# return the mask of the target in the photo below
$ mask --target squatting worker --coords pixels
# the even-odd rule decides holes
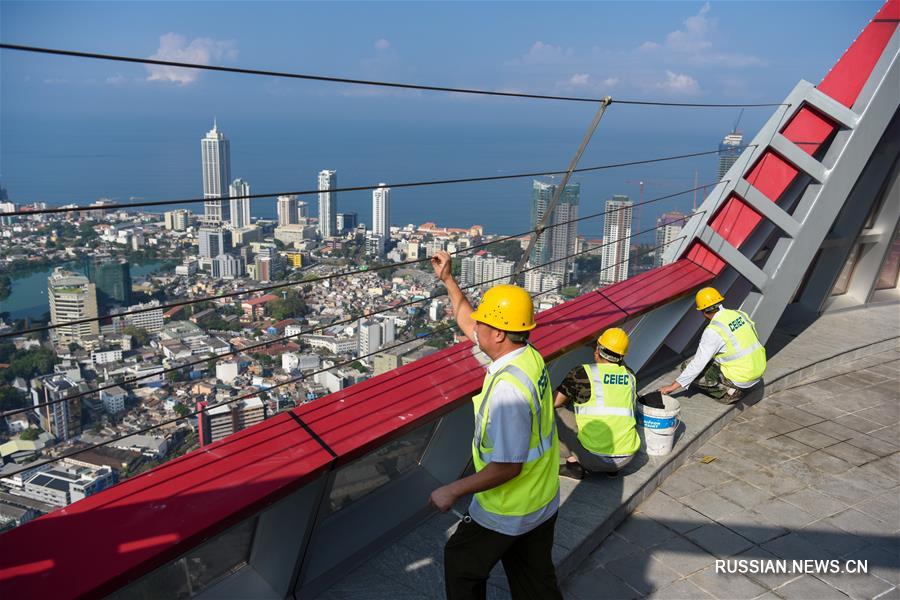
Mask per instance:
[[[449,599],[485,599],[489,573],[497,562],[502,560],[513,599],[561,599],[551,555],[556,518],[560,499],[558,471],[559,449],[548,373],[541,355],[527,343],[528,332],[535,327],[531,298],[525,290],[513,285],[498,285],[488,290],[475,312],[451,273],[451,258],[447,252],[439,252],[432,257],[432,265],[437,276],[446,286],[458,326],[492,361],[487,370],[481,393],[474,397],[475,424],[472,448],[475,473],[432,491],[430,501],[438,510],[447,511],[462,496],[474,494],[465,517],[445,545],[444,560],[446,593]]]
[[[724,298],[715,288],[707,287],[696,293],[696,307],[709,322],[701,337],[698,349],[693,359],[673,383],[660,389],[662,393],[667,394],[686,388],[702,373],[702,377],[694,385],[703,393],[724,404],[734,403],[761,380],[766,368],[766,356],[765,349],[759,339],[753,321],[743,311],[726,309],[722,305]]]
[[[583,479],[586,470],[614,475],[631,461],[641,445],[635,422],[636,383],[635,374],[623,363],[629,344],[628,334],[619,327],[605,330],[597,341],[594,354],[594,363],[577,366],[569,373],[557,389],[555,401],[562,458],[567,459],[559,474],[575,479]]]

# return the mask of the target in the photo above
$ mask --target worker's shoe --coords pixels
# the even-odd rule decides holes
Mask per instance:
[[[723,394],[719,396],[712,396],[718,402],[726,405],[735,403],[740,400],[743,395],[743,390],[735,387],[729,387],[725,389]]]
[[[559,470],[561,476],[577,480],[582,480],[585,476],[585,469],[577,462],[570,462],[568,461],[561,465]]]

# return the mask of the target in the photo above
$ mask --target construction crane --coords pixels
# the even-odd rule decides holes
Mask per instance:
[[[639,185],[639,198],[636,206],[634,207],[632,221],[632,231],[636,232],[640,231],[640,213],[641,205],[644,200],[644,191],[647,186],[664,189],[668,188],[670,189],[679,187],[681,184],[673,180],[662,180],[626,180],[625,184],[635,185]]]

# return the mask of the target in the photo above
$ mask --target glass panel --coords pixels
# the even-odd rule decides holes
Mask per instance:
[[[170,598],[174,600],[184,600],[191,597],[190,589],[183,559],[179,559],[151,573],[138,581],[107,596],[107,600],[154,600],[158,598]]]
[[[436,424],[432,423],[418,429],[347,465],[337,472],[329,499],[329,509],[333,513],[338,511],[419,465],[422,456]]]
[[[851,252],[831,292],[831,296],[837,296],[845,294],[847,291],[852,274],[856,264],[857,264],[862,247],[862,245],[857,245]]]
[[[195,596],[220,579],[247,564],[258,517],[253,517],[199,546],[182,557],[154,571],[133,584],[119,590],[108,597],[109,600],[154,600],[162,598],[177,600],[187,599]]]
[[[900,238],[896,231],[894,239],[879,273],[879,276],[876,285],[876,290],[891,289],[896,288],[898,283],[898,274],[900,274]]]
[[[248,560],[254,531],[257,523],[257,517],[245,521],[188,553],[185,558],[192,590],[195,594],[221,578],[235,571],[246,564]]]

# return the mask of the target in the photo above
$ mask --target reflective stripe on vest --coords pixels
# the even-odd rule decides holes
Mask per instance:
[[[726,309],[720,309],[710,322],[708,326],[718,333],[725,343],[725,351],[716,355],[714,359],[722,368],[723,375],[728,379],[735,382],[747,382],[760,378],[764,372],[766,363],[764,347],[760,342],[753,322],[745,312]]]
[[[559,497],[559,479],[558,474],[559,446],[549,376],[541,354],[530,346],[526,346],[525,350],[497,372],[486,377],[481,393],[473,397],[475,420],[472,454],[476,472],[481,471],[493,458],[493,443],[488,434],[488,426],[491,419],[491,398],[498,380],[503,380],[525,398],[532,416],[528,450],[519,474],[503,484],[475,494],[469,509],[471,517],[482,526],[509,535],[517,535],[537,525],[557,509]]]
[[[485,427],[482,427],[483,416],[490,399],[490,394],[493,389],[494,384],[498,381],[501,374],[507,374],[511,375],[528,390],[538,427],[539,445],[534,448],[530,448],[525,462],[531,462],[541,457],[552,445],[553,436],[556,432],[556,423],[553,419],[548,435],[544,436],[541,416],[541,403],[538,396],[538,392],[533,383],[524,372],[517,366],[511,364],[505,366],[495,374],[485,395],[486,400],[482,402],[476,417],[474,445],[484,463],[491,462],[493,453],[482,451],[481,449]]]
[[[634,409],[636,393],[634,376],[622,365],[608,364],[594,364],[583,365],[591,383],[591,400],[584,403],[574,403],[574,409],[578,431],[578,439],[587,450],[594,454],[604,456],[633,454],[640,447],[640,440],[636,428]]]

